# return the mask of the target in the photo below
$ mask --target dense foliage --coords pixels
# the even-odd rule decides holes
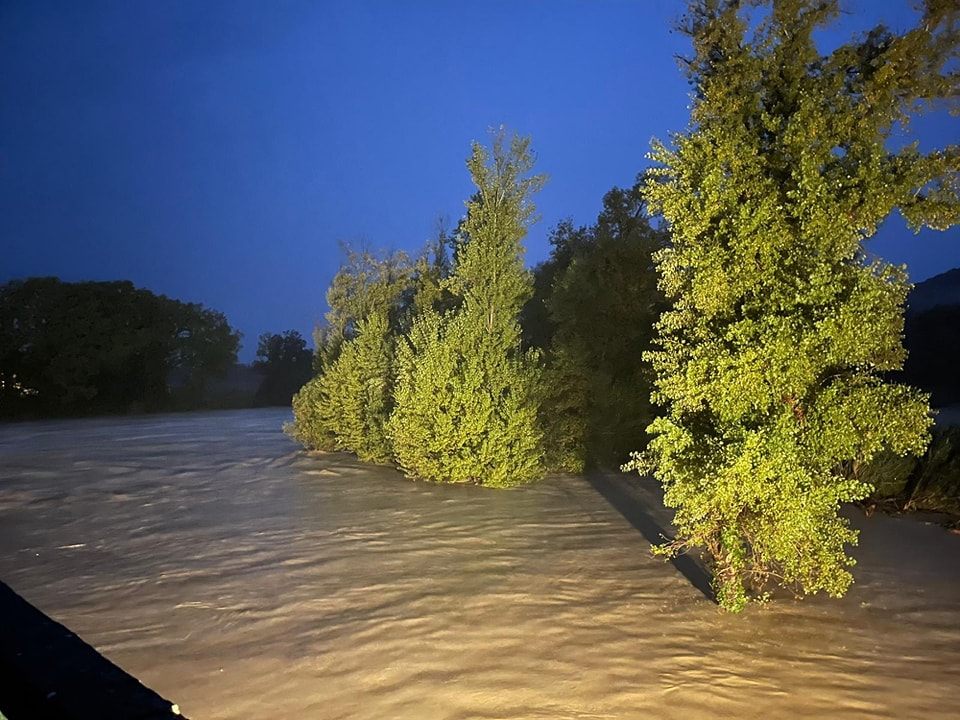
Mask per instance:
[[[343,450],[355,453],[364,460],[387,462],[391,457],[391,447],[386,437],[385,426],[393,407],[393,360],[396,337],[408,324],[418,268],[422,269],[423,262],[414,263],[403,251],[379,255],[369,250],[357,251],[346,248],[346,262],[335,276],[327,295],[330,310],[315,334],[317,375],[305,385],[294,399],[294,421],[286,427],[288,433],[309,448],[324,450]]]
[[[514,136],[508,143],[503,131],[494,136],[492,154],[476,142],[467,165],[478,191],[467,204],[467,217],[460,229],[454,267],[444,286],[459,300],[458,306],[442,314],[428,308],[416,319],[409,338],[402,344],[398,358],[397,406],[391,419],[390,432],[398,465],[410,476],[453,482],[469,482],[497,486],[515,485],[539,478],[543,474],[541,440],[537,416],[539,371],[536,351],[523,351],[518,316],[532,289],[532,278],[524,268],[522,241],[534,212],[532,197],[545,179],[531,173],[534,161],[527,139]]]
[[[852,581],[845,546],[856,542],[856,534],[838,514],[839,502],[862,499],[870,490],[857,471],[885,448],[898,455],[924,452],[930,423],[926,396],[906,386],[885,382],[882,375],[903,365],[903,304],[908,287],[903,269],[865,258],[861,244],[895,208],[915,227],[945,228],[960,219],[957,179],[959,146],[923,153],[914,145],[892,150],[887,142],[892,129],[938,98],[950,97],[957,87],[958,10],[952,3],[928,2],[920,26],[898,36],[882,26],[824,56],[817,50],[813,34],[837,16],[836,1],[692,1],[683,28],[695,45],[688,72],[695,91],[690,128],[672,138],[672,147],[655,143],[652,159],[658,162],[644,193],[669,224],[672,244],[657,254],[661,286],[674,306],[659,319],[657,349],[647,354],[656,372],[656,396],[666,413],[649,427],[655,438],[633,467],[653,470],[666,487],[665,502],[676,510],[677,539],[663,553],[698,546],[709,552],[720,605],[733,611],[743,607],[749,592],[775,579],[803,593],[843,594]]]
[[[569,222],[560,223],[551,235],[552,256],[536,268],[535,295],[525,308],[524,320],[528,341],[545,349],[547,361],[542,414],[550,466],[570,470],[581,470],[587,463],[618,466],[628,459],[629,452],[645,442],[645,428],[655,417],[650,401],[653,380],[649,364],[641,361],[641,353],[650,348],[654,324],[664,307],[652,259],[653,253],[665,244],[665,234],[652,228],[647,220],[639,182],[629,190],[614,188],[603,198],[603,207],[595,226],[576,228]]]
[[[163,409],[177,393],[179,404],[201,404],[205,382],[225,372],[235,362],[240,337],[221,314],[197,304],[187,304],[134,287],[131,282],[94,282],[66,283],[52,277],[12,281],[0,288],[0,415],[7,417],[39,416]]]

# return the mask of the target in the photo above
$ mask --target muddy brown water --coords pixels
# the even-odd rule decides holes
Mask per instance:
[[[676,567],[652,555],[627,506],[665,527],[668,519],[649,480],[613,474],[602,478],[621,500],[619,510],[585,478],[559,475],[531,487],[506,491],[412,483],[390,469],[366,466],[347,456],[302,453],[279,429],[288,412],[258,411],[0,425],[0,578],[52,617],[63,623],[196,720],[249,717],[354,719],[581,718],[951,718],[960,716],[960,536],[912,519],[850,513],[862,533],[854,587],[845,599],[778,600],[735,616],[724,614]]]

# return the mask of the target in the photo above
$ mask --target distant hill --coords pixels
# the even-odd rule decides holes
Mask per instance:
[[[960,268],[956,268],[916,284],[908,297],[908,313],[913,314],[921,313],[938,306],[960,305]]]
[[[960,372],[956,372],[960,364],[960,267],[936,276],[916,285],[908,297],[908,309],[905,320],[905,346],[909,352],[902,376],[907,382],[931,393],[934,406],[945,407],[960,404]]]

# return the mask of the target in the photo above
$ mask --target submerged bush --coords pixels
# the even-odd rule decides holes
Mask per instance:
[[[284,424],[283,431],[308,449],[315,450],[331,451],[336,448],[336,439],[334,435],[322,420],[320,409],[321,395],[321,377],[315,377],[304,385],[293,398],[292,405],[295,420]]]

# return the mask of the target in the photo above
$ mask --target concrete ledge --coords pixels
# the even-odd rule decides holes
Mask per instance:
[[[4,583],[0,581],[0,711],[9,720],[78,720],[92,718],[99,720],[141,720],[182,719],[178,708],[114,664],[64,626],[52,620],[17,594]]]

